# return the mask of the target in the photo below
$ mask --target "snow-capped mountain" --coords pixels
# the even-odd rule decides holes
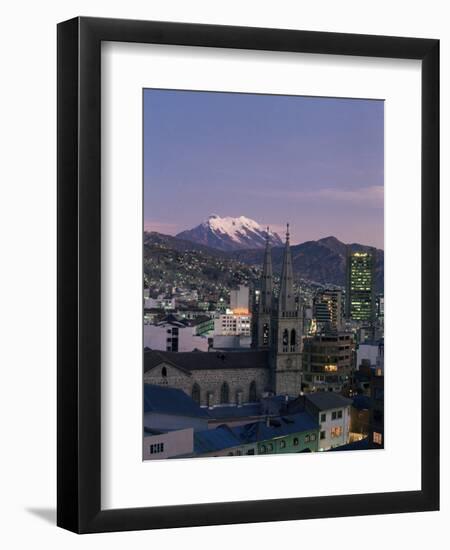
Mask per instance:
[[[267,239],[267,229],[263,227],[254,220],[241,216],[236,218],[230,217],[221,217],[217,215],[211,215],[207,220],[192,229],[183,231],[175,236],[179,238],[225,251],[229,251],[247,249],[256,249],[264,247]],[[278,234],[269,231],[270,242],[272,246],[282,246],[282,242]]]

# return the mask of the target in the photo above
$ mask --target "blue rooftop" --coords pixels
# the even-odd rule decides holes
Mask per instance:
[[[318,424],[306,411],[301,413],[269,419],[271,420],[268,426],[266,422],[257,422],[237,427],[233,429],[237,434],[243,443],[251,443],[259,441],[263,441],[295,433],[320,429]]]
[[[250,423],[245,425],[231,428],[225,425],[221,425],[214,429],[205,430],[194,433],[194,451],[199,454],[218,451],[225,449],[272,439],[285,436],[290,434],[314,430],[318,430],[319,426],[315,420],[307,413],[303,413],[273,418],[270,419],[269,425],[262,421]]]
[[[238,446],[243,444],[235,434],[232,429],[225,425],[221,425],[214,429],[201,431],[194,433],[194,452],[200,454],[217,451]]]
[[[148,384],[144,384],[144,413],[152,412],[172,415],[194,417],[209,418],[207,411],[203,409],[190,397],[183,391],[178,389],[156,385]]]

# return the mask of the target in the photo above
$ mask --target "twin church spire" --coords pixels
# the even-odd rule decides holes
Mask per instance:
[[[289,224],[287,224],[285,248],[280,283],[280,288],[277,311],[276,312],[278,316],[286,316],[284,314],[296,311],[292,259],[290,247],[290,241]],[[270,244],[270,236],[269,227],[267,227],[267,234],[262,276],[261,280],[260,313],[274,313],[273,308],[273,277],[272,262]]]
[[[275,334],[271,335],[276,319],[292,318],[297,316],[294,288],[293,270],[290,246],[290,241],[289,224],[287,224],[286,239],[279,291],[278,303],[275,303],[273,296],[273,272],[270,241],[270,234],[269,227],[267,227],[267,233],[262,275],[261,279],[259,303],[254,320],[253,343],[254,347],[263,348],[271,347],[270,339],[274,343],[276,339]]]
[[[269,386],[276,395],[289,395],[295,397],[301,393],[302,367],[301,352],[302,340],[302,319],[301,310],[297,307],[294,286],[293,269],[290,242],[289,223],[287,227],[279,293],[277,303],[273,297],[273,278],[269,228],[267,228],[267,237],[261,281],[259,305],[255,309],[253,320],[253,347],[269,351],[270,381]]]

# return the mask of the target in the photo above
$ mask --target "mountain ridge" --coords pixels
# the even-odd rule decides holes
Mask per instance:
[[[255,221],[244,216],[240,216],[235,218],[229,216],[221,217],[215,214],[211,214],[205,221],[191,229],[185,230],[175,235],[175,237],[221,250],[228,251],[264,248],[269,234],[269,241],[272,246],[278,246],[282,245],[282,241],[278,234],[265,228]]]
[[[346,257],[347,245],[335,237],[331,236],[314,241],[313,240],[291,246],[293,265],[296,276],[307,280],[325,284],[344,286],[346,273]],[[153,232],[145,232],[144,237],[144,245],[164,246],[179,252],[196,251],[215,259],[220,258],[225,260],[236,261],[247,266],[262,266],[264,252],[264,248],[250,249],[243,249],[231,251],[223,251],[184,239]],[[384,283],[384,251],[380,249],[375,249],[376,261],[375,275],[377,291],[382,291]],[[272,247],[272,259],[274,271],[280,274],[283,259],[284,245]],[[367,250],[374,247],[357,243],[348,244],[352,250]],[[148,249],[144,246],[144,256]]]

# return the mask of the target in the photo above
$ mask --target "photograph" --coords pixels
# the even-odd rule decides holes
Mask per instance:
[[[143,460],[369,450],[384,449],[384,101],[376,98],[340,98],[144,88],[143,101]]]

